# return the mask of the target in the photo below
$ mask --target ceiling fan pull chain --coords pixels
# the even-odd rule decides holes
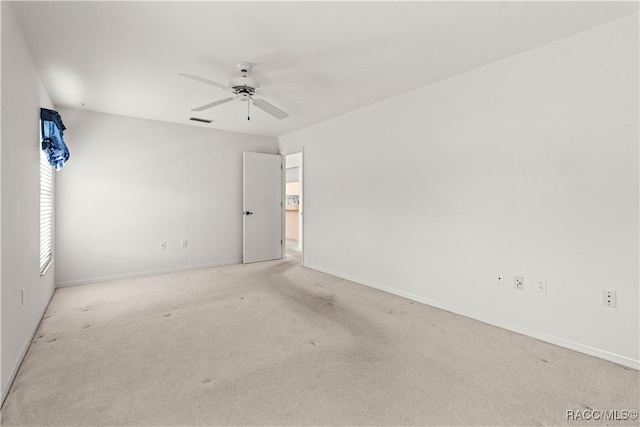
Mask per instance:
[[[247,120],[250,120],[250,111],[249,113],[250,106],[250,102],[251,101],[247,100],[247,105],[248,109],[247,107],[248,112],[247,113],[248,115]]]

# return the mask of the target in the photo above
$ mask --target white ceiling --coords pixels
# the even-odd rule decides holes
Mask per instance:
[[[34,58],[55,105],[123,115],[262,135],[281,136],[411,90],[419,88],[628,15],[638,12],[638,2],[517,2],[450,2],[421,1],[399,2],[208,2],[162,2],[25,1],[12,3]],[[195,74],[223,84],[232,76],[239,75],[236,64],[245,61],[255,66],[250,74],[264,86],[301,82],[307,87],[307,93],[264,97],[269,102],[290,113],[290,117],[279,121],[254,107],[247,122],[247,103],[234,101],[200,113],[192,113],[190,109],[229,96],[229,92],[178,76],[182,73]],[[215,120],[212,124],[204,125],[187,120],[192,116]]]

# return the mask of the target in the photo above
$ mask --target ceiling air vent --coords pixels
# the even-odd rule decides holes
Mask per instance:
[[[205,123],[210,123],[213,121],[211,120],[199,118],[191,117],[190,120],[193,121]]]

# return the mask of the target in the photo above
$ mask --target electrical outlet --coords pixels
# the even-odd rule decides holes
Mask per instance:
[[[617,306],[617,295],[616,291],[608,290],[603,290],[603,305],[607,307],[616,308]]]
[[[162,250],[166,250],[167,246],[166,241],[163,241],[159,243],[159,249]]]
[[[496,284],[499,285],[504,285],[504,275],[501,273],[497,273],[496,278]]]
[[[523,290],[523,276],[516,276],[518,275],[514,276],[514,280],[513,285],[514,289],[521,290]]]
[[[547,293],[547,284],[546,280],[538,280],[537,283],[537,292],[543,293]]]
[[[188,244],[188,241],[186,240],[182,240],[181,243],[181,248],[187,248]]]

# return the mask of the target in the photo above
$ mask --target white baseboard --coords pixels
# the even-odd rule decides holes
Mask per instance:
[[[95,283],[117,280],[139,277],[183,271],[223,266],[243,263],[241,259],[239,260],[231,260],[218,263],[195,265],[174,268],[140,272],[130,273],[126,274],[97,277],[77,280],[64,282],[56,283],[56,288],[81,285]]]
[[[625,366],[636,370],[640,370],[640,360],[636,360],[631,358],[561,338],[525,328],[502,321],[450,306],[445,304],[374,283],[369,281],[363,280],[326,269],[311,265],[305,263],[305,267],[386,292],[424,304],[460,315],[494,326],[498,327],[572,350]]]

